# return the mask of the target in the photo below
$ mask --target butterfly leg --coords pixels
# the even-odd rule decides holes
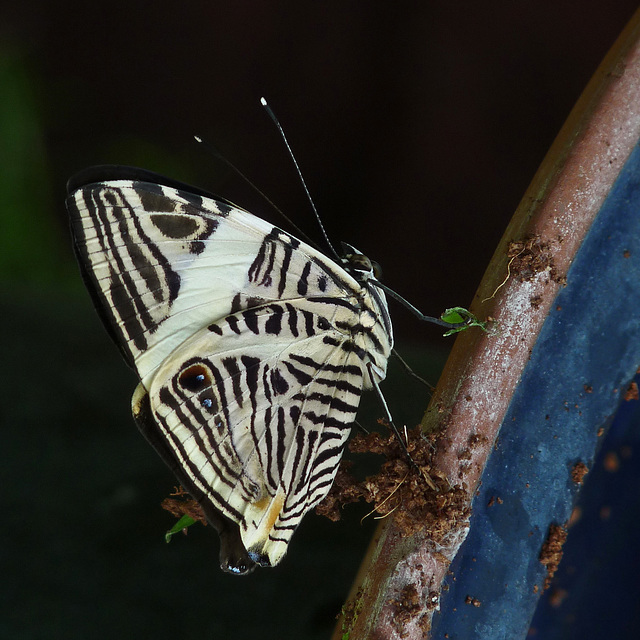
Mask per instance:
[[[373,371],[370,363],[367,364],[370,378],[373,384],[374,389],[385,414],[385,418],[392,429],[397,439],[405,453],[410,463],[423,478],[430,488],[436,491],[438,490],[436,486],[427,473],[420,469],[411,456],[403,439],[399,431],[394,423],[385,399],[373,374]]]
[[[366,435],[369,435],[370,432],[361,424],[356,420],[354,420],[353,424],[361,431]]]
[[[374,390],[382,407],[385,414],[385,418],[393,431],[397,439],[408,458],[411,462],[417,468],[408,451],[406,444],[403,439],[393,420],[382,392],[373,374],[372,366],[369,362],[367,365],[369,371],[369,375],[372,382]]]
[[[400,355],[395,348],[392,349],[392,353],[399,362],[403,368],[406,373],[425,386],[431,391],[433,391],[434,387],[414,372],[411,368],[406,362]]]

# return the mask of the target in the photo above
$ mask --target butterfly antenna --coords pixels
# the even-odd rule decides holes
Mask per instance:
[[[239,169],[218,150],[215,146],[199,137],[194,135],[194,139],[201,144],[215,157],[228,167],[241,178],[263,198],[295,231],[299,237],[303,238],[306,242],[319,249],[316,243],[289,218],[264,192]]]
[[[335,258],[340,262],[340,257],[331,243],[326,232],[314,202],[311,196],[299,166],[283,129],[280,123],[264,97],[259,100],[269,116],[276,126],[284,142],[290,156],[293,162],[309,202],[311,206],[325,241],[328,247]]]

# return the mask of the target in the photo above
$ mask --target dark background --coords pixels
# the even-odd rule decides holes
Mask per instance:
[[[365,548],[374,522],[359,523],[367,508],[351,508],[344,523],[337,525],[307,515],[282,566],[243,579],[219,573],[215,535],[201,528],[167,546],[161,536],[172,520],[156,506],[172,487],[173,479],[135,430],[127,407],[135,382],[100,327],[75,269],[66,227],[63,184],[72,173],[94,163],[136,164],[209,189],[281,224],[269,207],[243,182],[191,140],[194,133],[211,141],[307,232],[316,233],[308,204],[281,141],[258,101],[266,96],[285,128],[332,240],[350,242],[383,265],[385,282],[429,314],[451,305],[468,306],[494,248],[534,173],[583,88],[637,6],[630,0],[608,3],[588,1],[457,3],[258,2],[224,3],[212,0],[185,4],[157,2],[70,3],[32,2],[0,6],[0,319],[2,341],[0,401],[2,508],[0,637],[27,638],[148,637],[327,638]],[[420,326],[404,310],[392,309],[399,345],[434,383],[447,345],[437,328]],[[392,410],[400,423],[416,424],[428,400],[393,368],[387,385]]]

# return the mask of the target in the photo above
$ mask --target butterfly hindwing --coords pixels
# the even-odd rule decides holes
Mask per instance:
[[[134,395],[134,415],[142,430],[221,533],[223,568],[244,573],[257,564],[273,565],[283,557],[292,534],[303,515],[325,496],[331,486],[363,389],[384,378],[393,338],[384,295],[311,247],[270,224],[229,203],[184,189],[146,173],[141,181],[129,175],[104,181],[92,179],[74,186],[68,200],[78,258],[103,320],[142,382]]]
[[[175,357],[168,360],[158,371],[149,390],[150,405],[162,436],[167,440],[196,489],[221,513],[238,523],[244,545],[253,559],[265,564],[276,564],[284,554],[290,538],[303,515],[323,498],[332,482],[359,403],[362,386],[362,372],[357,354],[328,345],[323,338],[344,342],[347,338],[323,317],[309,310],[310,319],[289,305],[270,304],[253,310],[251,321],[258,332],[246,330],[244,312],[232,315],[199,332],[183,344]],[[282,331],[265,342],[266,327],[275,321],[282,324]],[[298,326],[295,338],[288,328]]]

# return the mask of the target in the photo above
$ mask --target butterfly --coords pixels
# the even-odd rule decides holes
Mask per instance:
[[[332,485],[363,392],[383,381],[393,345],[393,332],[386,299],[371,260],[347,244],[343,256],[334,260],[299,239],[223,199],[148,171],[118,165],[89,168],[69,180],[67,202],[76,255],[86,284],[106,328],[140,381],[133,395],[132,410],[136,424],[203,511],[220,536],[220,563],[222,570],[245,575],[258,566],[272,566],[280,562],[302,517],[325,497]]]

